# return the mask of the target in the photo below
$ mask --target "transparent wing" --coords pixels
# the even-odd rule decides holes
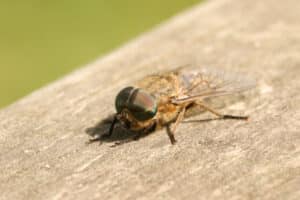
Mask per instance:
[[[169,72],[158,74],[150,75],[145,77],[133,85],[139,88],[143,88],[156,97],[159,98],[163,96],[175,96],[177,93],[175,79],[177,80],[177,76],[173,72]]]
[[[182,103],[190,101],[201,100],[212,97],[228,95],[245,91],[254,87],[256,84],[255,80],[242,74],[228,71],[225,71],[221,69],[215,68],[185,67],[187,68],[181,68],[176,72],[180,82],[183,95],[173,100],[174,103]]]

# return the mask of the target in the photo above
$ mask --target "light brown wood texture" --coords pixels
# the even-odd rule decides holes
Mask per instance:
[[[199,5],[175,17],[100,59],[37,91],[8,107],[0,111],[0,199],[179,199],[300,199],[300,30],[300,4],[298,0],[212,0]],[[212,66],[245,73],[257,79],[257,88],[230,106],[220,110],[224,113],[250,115],[250,121],[216,120],[204,122],[198,121],[212,116],[208,114],[196,116],[179,125],[176,135],[178,143],[172,147],[164,130],[156,132],[138,141],[128,143],[112,148],[114,141],[87,145],[88,137],[85,130],[96,126],[99,121],[114,113],[114,99],[117,92],[122,88],[146,75],[173,68],[188,63],[207,67]]]

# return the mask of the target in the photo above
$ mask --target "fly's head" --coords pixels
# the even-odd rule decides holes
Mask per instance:
[[[157,105],[155,97],[143,90],[138,88],[130,87],[126,87],[119,92],[115,100],[115,105],[117,113],[117,118],[126,128],[131,129],[136,129],[144,127],[136,127],[138,126],[142,126],[142,124],[147,124],[146,122],[154,118],[157,112]]]

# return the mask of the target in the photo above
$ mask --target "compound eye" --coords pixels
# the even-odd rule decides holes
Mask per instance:
[[[135,89],[134,87],[127,87],[123,89],[118,93],[118,94],[115,101],[115,105],[117,112],[117,113],[121,113],[124,108],[127,108],[128,103],[132,94]]]
[[[157,107],[156,100],[152,95],[145,91],[141,89],[136,89],[132,94],[130,97],[128,104],[128,109],[133,116],[135,118],[140,121],[144,121],[148,120],[152,118],[156,115],[157,111]]]

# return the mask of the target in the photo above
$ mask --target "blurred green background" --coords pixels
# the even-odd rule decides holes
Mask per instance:
[[[51,81],[52,81],[82,65],[87,63],[147,30],[164,20],[184,9],[198,3],[201,0],[90,0],[86,1],[80,0],[0,0],[0,107],[7,105],[21,97]]]

